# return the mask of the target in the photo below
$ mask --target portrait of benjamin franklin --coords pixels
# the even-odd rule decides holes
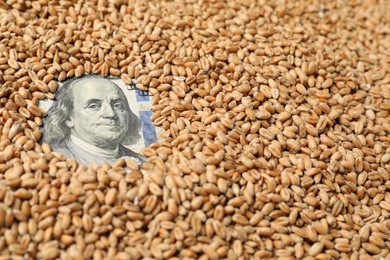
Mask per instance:
[[[141,121],[131,110],[125,95],[120,87],[108,79],[97,75],[87,75],[80,78],[74,78],[70,79],[63,84],[56,93],[54,102],[48,111],[43,123],[43,142],[50,144],[53,150],[71,158],[75,159],[81,163],[90,164],[94,161],[100,163],[106,162],[111,163],[115,162],[119,158],[128,157],[140,163],[145,161],[146,157],[131,150],[125,147],[136,143],[141,137],[140,133]]]

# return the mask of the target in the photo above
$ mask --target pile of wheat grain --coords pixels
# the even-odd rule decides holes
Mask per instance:
[[[187,259],[267,259],[367,259],[371,256],[389,259],[390,209],[390,5],[387,0],[324,1],[318,0],[233,1],[203,0],[180,1],[85,0],[1,0],[0,9],[0,259],[162,259],[166,258]],[[40,100],[54,97],[60,80],[86,74],[118,75],[127,83],[137,80],[141,89],[148,89],[153,95],[153,122],[164,129],[162,142],[145,149],[149,161],[140,167],[133,162],[120,159],[113,165],[82,165],[55,152],[46,144],[39,144],[44,113],[38,106]]]

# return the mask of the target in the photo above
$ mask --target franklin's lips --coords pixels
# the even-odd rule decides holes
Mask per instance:
[[[108,126],[119,127],[121,126],[117,123],[112,122],[114,123],[112,123],[108,122],[106,123],[98,123],[95,125],[100,126]]]

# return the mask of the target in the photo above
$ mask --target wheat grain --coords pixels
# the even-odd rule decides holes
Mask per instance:
[[[211,259],[284,258],[363,258],[388,256],[389,214],[389,132],[388,43],[385,3],[321,3],[317,1],[290,3],[253,3],[249,1],[218,2],[192,1],[187,3],[104,1],[93,1],[86,3],[0,1],[0,80],[2,84],[0,92],[0,248],[7,258],[94,258],[99,259],[182,258]],[[120,77],[128,85],[138,81],[138,87],[152,94],[152,121],[164,129],[163,141],[143,150],[149,161],[140,166],[130,160],[119,159],[113,164],[84,166],[53,151],[48,144],[40,143],[43,112],[37,105],[43,98],[54,99],[61,80],[85,74],[97,74]]]

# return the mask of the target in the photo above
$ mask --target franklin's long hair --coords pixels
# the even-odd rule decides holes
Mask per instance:
[[[69,136],[71,131],[66,122],[71,114],[73,113],[74,105],[73,106],[74,96],[77,92],[77,88],[75,89],[76,84],[89,79],[110,80],[99,75],[86,75],[80,78],[75,77],[68,80],[60,87],[55,96],[55,99],[46,116],[43,121],[43,141],[49,144],[53,147],[61,146]],[[123,146],[129,146],[136,143],[141,137],[140,133],[141,125],[141,121],[131,110],[126,99],[125,109],[128,111],[129,121],[128,130],[121,143]],[[115,86],[123,92],[119,86],[110,81]]]

